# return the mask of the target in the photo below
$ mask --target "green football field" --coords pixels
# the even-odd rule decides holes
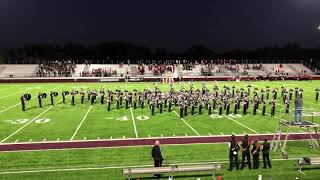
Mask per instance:
[[[157,109],[155,115],[151,116],[149,108],[126,109],[122,107],[118,111],[113,104],[110,112],[107,112],[106,105],[101,105],[98,100],[92,107],[87,100],[82,106],[80,102],[80,95],[76,96],[76,105],[72,107],[68,96],[66,104],[61,103],[62,98],[60,93],[64,90],[94,89],[98,90],[102,87],[113,90],[117,89],[133,91],[134,90],[153,89],[153,83],[50,83],[0,84],[0,139],[2,144],[9,143],[17,143],[90,140],[137,138],[206,136],[256,134],[274,134],[280,119],[292,120],[294,116],[293,111],[287,114],[283,106],[279,89],[275,118],[270,116],[270,108],[267,104],[267,116],[262,116],[260,110],[256,115],[252,115],[252,102],[246,116],[242,114],[242,108],[237,115],[226,115],[225,110],[220,117],[215,110],[210,117],[205,109],[202,114],[188,115],[183,118],[178,117],[179,107],[174,107],[173,112],[168,112],[166,108],[161,115]],[[121,174],[122,167],[151,165],[150,152],[150,147],[131,147],[129,148],[107,148],[68,150],[50,150],[30,152],[4,152],[0,153],[1,168],[0,179],[114,179],[124,179]],[[288,148],[289,160],[275,160],[273,170],[267,170],[232,172],[225,171],[228,167],[224,163],[222,174],[225,179],[257,179],[258,174],[271,175],[277,179],[293,179],[297,176],[301,176],[305,179],[320,179],[319,170],[308,170],[305,176],[295,170],[293,164],[296,159],[306,156],[320,156],[320,149],[308,149],[308,142],[289,142]],[[165,164],[176,164],[206,162],[226,162],[228,157],[226,144],[208,144],[206,145],[165,145],[164,152],[166,160]],[[257,82],[219,82],[219,88],[222,89],[224,85],[247,89],[248,84],[252,84],[251,95],[254,87],[261,89],[267,87],[281,89],[281,85],[292,89],[296,87],[303,88],[304,110],[304,119],[315,123],[320,124],[320,103],[315,100],[315,89],[320,88],[319,81],[261,81]],[[48,92],[55,91],[59,92],[59,96],[55,98],[55,106],[51,106],[49,97],[43,101],[43,108],[38,108],[38,101],[36,97],[39,92]],[[21,112],[20,96],[28,92],[33,96],[30,101],[26,102],[27,110]],[[292,133],[306,133],[308,129],[302,128],[289,128]],[[169,86],[158,83],[159,88],[163,91],[167,91]],[[192,176],[181,176],[180,179],[196,179]],[[201,88],[201,82],[195,82],[195,88]],[[208,82],[207,86],[211,91],[214,83]],[[272,158],[280,158],[279,153],[273,153]],[[179,90],[179,83],[175,83],[175,89]],[[201,179],[210,179],[207,175]],[[190,87],[185,81],[185,88]],[[295,108],[292,101],[291,109]]]
[[[173,106],[174,110],[169,113],[166,108],[162,114],[157,111],[152,117],[149,108],[126,109],[122,107],[118,111],[113,103],[111,112],[107,112],[106,105],[101,105],[98,100],[92,108],[87,100],[82,106],[80,103],[80,97],[76,95],[76,105],[72,107],[68,96],[66,104],[62,104],[60,94],[55,99],[56,106],[52,107],[49,98],[43,100],[43,108],[38,108],[38,100],[35,96],[40,92],[49,92],[53,90],[61,93],[62,90],[68,90],[84,88],[97,89],[102,88],[116,90],[114,89],[130,90],[137,89],[142,91],[146,88],[152,90],[153,83],[53,83],[51,84],[1,84],[0,87],[0,138],[2,143],[24,142],[60,141],[79,140],[112,139],[155,137],[184,136],[199,136],[241,134],[270,134],[275,132],[280,119],[292,120],[294,116],[293,112],[286,114],[281,99],[280,92],[278,92],[278,99],[275,118],[270,116],[270,106],[267,104],[267,116],[262,116],[260,111],[256,115],[252,115],[252,102],[247,115],[242,115],[242,109],[236,116],[232,113],[227,116],[225,112],[220,117],[215,110],[211,116],[205,111],[200,115],[191,115],[189,109],[189,114],[181,120],[178,115],[179,107]],[[303,100],[304,98],[304,119],[319,123],[320,108],[320,103],[315,100],[315,88],[320,88],[319,81],[306,82],[304,81],[279,81],[277,82],[251,82],[252,88],[257,87],[260,89],[268,85],[272,88],[284,86],[288,88],[300,87],[304,89]],[[22,113],[19,97],[25,93],[30,93],[33,97],[30,101],[26,102],[27,110]],[[238,88],[242,87],[246,89],[248,82],[235,83],[236,82],[219,82],[220,89],[225,85],[231,86],[234,85]],[[306,129],[298,128],[291,128],[290,131],[298,133],[306,132]],[[158,85],[163,92],[169,89],[168,85]],[[213,83],[208,83],[207,86],[211,91]],[[174,87],[179,90],[179,85],[177,82]],[[201,87],[200,81],[194,87]],[[294,108],[293,101],[290,108]],[[231,104],[231,112],[234,110]],[[184,86],[187,87],[188,83]]]

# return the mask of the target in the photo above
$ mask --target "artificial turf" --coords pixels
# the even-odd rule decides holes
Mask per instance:
[[[223,116],[217,116],[217,111],[210,117],[205,109],[201,115],[190,115],[190,113],[181,120],[174,111],[179,112],[176,106],[173,111],[168,113],[166,108],[161,115],[156,109],[156,114],[152,117],[149,108],[126,109],[122,107],[118,111],[113,104],[111,111],[107,112],[106,105],[102,105],[97,102],[90,110],[90,103],[86,101],[82,106],[78,95],[76,99],[76,106],[71,106],[69,96],[66,104],[61,103],[60,91],[84,88],[97,89],[103,87],[107,89],[135,90],[152,89],[154,83],[133,83],[52,83],[0,84],[0,139],[2,143],[79,140],[132,138],[180,136],[201,136],[240,134],[273,134],[281,118],[289,120],[293,118],[293,113],[285,114],[279,90],[278,95],[278,101],[276,109],[276,117],[262,116],[260,111],[257,115],[252,115],[252,102],[247,115],[242,115],[241,110],[239,112],[240,116],[227,116],[224,111]],[[150,147],[133,147],[129,148],[90,149],[74,150],[63,150],[28,152],[0,152],[1,172],[55,168],[63,169],[85,167],[98,167],[98,169],[78,171],[62,171],[27,173],[0,174],[0,179],[123,179],[121,172],[121,167],[140,165],[151,165],[152,161],[150,157]],[[177,146],[171,145],[164,146],[165,164],[174,164],[196,162],[227,161],[227,146],[223,144],[212,144],[210,145],[181,145]],[[260,82],[219,82],[220,90],[224,85],[246,88],[249,83],[253,86],[251,87],[264,88],[268,85],[271,89],[276,87],[280,89],[282,85],[288,88],[303,87],[304,110],[305,114],[314,114],[314,116],[305,116],[306,119],[319,123],[319,102],[315,101],[315,89],[319,87],[319,81],[258,81]],[[297,175],[304,179],[320,179],[319,169],[305,171],[307,175],[303,175],[295,170],[293,164],[295,160],[273,161],[274,168],[270,170],[246,170],[239,172],[226,172],[227,167],[224,163],[221,175],[226,179],[256,179],[259,174],[266,176],[272,175],[273,179],[294,179]],[[320,156],[319,150],[312,150],[307,148],[307,142],[289,142],[288,149],[289,158],[308,156]],[[51,107],[49,99],[44,99],[44,108],[39,108],[36,96],[39,92],[48,92],[52,90],[59,92],[59,96],[55,98],[56,105]],[[27,102],[27,111],[22,112],[19,98],[23,93],[31,93],[33,98]],[[290,128],[291,132],[301,133],[308,131],[303,128]],[[159,88],[163,91],[167,91],[169,86],[158,83]],[[273,153],[272,158],[281,158],[280,153]],[[208,81],[207,87],[212,91],[213,83]],[[201,82],[195,82],[195,88],[201,88]],[[179,179],[195,179],[195,177],[183,176]],[[179,83],[175,83],[175,89],[179,90]],[[270,113],[270,107],[267,105],[267,113]],[[99,167],[112,167],[104,169]],[[187,81],[184,87],[188,87]],[[135,133],[134,123],[137,129]],[[201,179],[210,178],[206,176]],[[291,102],[291,109],[294,108]]]
[[[0,153],[0,177],[3,179],[95,179],[125,179],[122,175],[122,168],[134,166],[152,166],[152,160],[150,156],[151,147],[147,146],[141,147],[117,148],[82,149],[74,150],[52,150],[24,152],[4,152]],[[162,145],[163,153],[165,159],[164,166],[180,164],[206,163],[215,162],[222,163],[222,170],[219,174],[225,179],[256,179],[259,174],[263,175],[267,179],[271,176],[275,179],[294,179],[299,176],[302,179],[319,179],[320,175],[319,167],[307,168],[304,172],[306,175],[299,173],[294,165],[298,158],[306,157],[320,157],[320,149],[311,149],[307,148],[307,142],[301,141],[288,142],[287,151],[289,155],[289,160],[281,160],[279,152],[271,152],[272,169],[266,169],[250,170],[246,168],[242,171],[233,170],[232,172],[227,171],[228,165],[228,146],[224,143],[220,144],[186,145]],[[202,179],[211,179],[208,173],[198,173],[191,176],[183,174],[179,175],[176,179],[196,179],[196,177],[202,177]],[[149,175],[143,177],[153,177]],[[259,166],[262,167],[262,161]]]
[[[60,141],[73,140],[134,138],[170,136],[194,136],[198,135],[206,136],[210,135],[249,134],[267,134],[274,133],[281,118],[289,120],[293,119],[293,111],[288,114],[284,113],[284,108],[279,91],[278,96],[275,118],[270,116],[270,106],[267,104],[267,115],[263,117],[259,111],[256,115],[252,115],[252,102],[247,115],[242,115],[242,109],[239,110],[239,115],[235,116],[231,113],[228,117],[223,111],[223,116],[218,116],[215,110],[210,117],[205,109],[201,115],[197,114],[191,116],[189,108],[189,114],[184,117],[182,121],[176,113],[179,107],[174,106],[172,112],[168,112],[166,107],[161,115],[157,109],[154,116],[151,115],[150,111],[146,104],[144,109],[139,108],[130,110],[124,108],[116,109],[114,103],[110,112],[107,112],[106,105],[101,105],[98,100],[94,106],[90,109],[90,103],[86,101],[85,104],[80,104],[80,97],[76,95],[76,106],[71,106],[69,96],[65,105],[61,101],[61,95],[55,98],[56,105],[51,107],[49,98],[43,100],[44,108],[39,108],[36,96],[38,92],[49,92],[53,90],[61,93],[62,90],[68,90],[84,88],[97,89],[103,87],[107,90],[112,89],[132,90],[137,89],[141,91],[144,89],[152,89],[153,83],[70,83],[66,84],[58,83],[44,83],[40,84],[1,84],[0,89],[1,94],[0,97],[0,138],[4,143],[11,142]],[[315,99],[315,90],[318,86],[319,81],[277,81],[275,82],[250,82],[250,84],[254,87],[263,88],[267,85],[271,88],[284,86],[288,88],[292,88],[299,87],[304,89],[304,113],[308,114],[317,113],[313,116],[305,116],[306,120],[311,120],[315,122],[320,122],[319,110],[320,104]],[[23,93],[28,93],[32,94],[33,98],[27,102],[27,111],[22,112],[19,98]],[[234,82],[219,82],[220,90],[225,85],[230,87],[234,85],[237,88],[246,88],[249,82],[243,82],[238,83]],[[291,128],[290,131],[299,133],[308,131],[306,129],[298,128]],[[168,85],[159,83],[159,87],[163,92],[169,89]],[[201,88],[201,82],[195,82],[195,88]],[[213,83],[209,82],[206,86],[212,91]],[[175,89],[179,90],[179,84],[175,83]],[[293,102],[291,102],[291,109],[294,108]],[[184,87],[188,87],[187,81]],[[75,132],[79,125],[79,130]]]

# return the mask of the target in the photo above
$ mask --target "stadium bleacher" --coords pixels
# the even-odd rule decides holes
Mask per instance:
[[[119,64],[77,64],[71,76],[74,77],[122,77],[126,76],[137,77],[152,77],[156,76],[173,77],[187,76],[191,77],[206,76],[221,76],[234,77],[239,75],[242,76],[274,76],[283,75],[292,76],[311,75],[316,74],[310,69],[302,64],[262,64],[260,69],[253,68],[256,64],[237,64],[233,65],[213,64],[210,65],[206,64],[195,64],[188,69],[184,69],[183,64],[176,64],[170,67],[173,71],[166,70],[162,73],[155,73],[154,68],[149,68],[147,64],[142,65],[134,64],[127,65]],[[4,65],[0,65],[0,78],[20,78],[35,77],[39,76],[37,73],[38,65],[34,64],[8,64]],[[139,70],[143,67],[144,69],[143,73]],[[249,66],[249,69],[244,68]],[[63,75],[59,77],[64,77]]]

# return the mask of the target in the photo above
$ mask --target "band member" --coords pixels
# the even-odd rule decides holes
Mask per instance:
[[[133,106],[135,110],[137,106],[137,100],[135,96],[133,99]]]
[[[250,141],[248,139],[248,135],[245,135],[244,139],[241,142],[242,152],[242,156],[241,169],[244,169],[245,165],[245,161],[247,158],[247,163],[250,170],[251,168],[250,152]]]
[[[259,144],[258,140],[255,140],[252,146],[252,150],[251,151],[253,159],[253,169],[258,169],[259,167],[259,158],[260,146],[260,142]]]
[[[271,107],[271,116],[273,117],[275,115],[275,111],[276,101],[274,98],[270,103]]]
[[[191,115],[194,115],[195,109],[195,102],[194,98],[191,102]]]
[[[289,89],[289,99],[291,102],[293,94],[293,89]]]
[[[266,90],[266,99],[268,100],[269,99],[270,91],[269,87],[267,85]]]
[[[222,115],[222,103],[220,102],[218,106],[218,111],[219,115]]]
[[[285,105],[287,98],[286,92],[282,92],[282,97],[283,105],[284,103]]]
[[[315,98],[317,102],[319,98],[319,89],[318,88],[314,91],[316,91],[316,98]]]
[[[122,106],[123,98],[123,93],[122,95],[121,91],[119,91],[119,100],[120,106]]]
[[[290,100],[287,98],[285,101],[285,112],[288,113],[289,113],[290,107]]]
[[[141,109],[144,109],[144,99],[142,97],[140,101]]]
[[[179,103],[179,107],[180,115],[179,113],[181,119],[182,117],[183,119],[184,107],[184,103],[182,101]]]
[[[83,89],[81,89],[80,92],[81,104],[85,103],[84,102],[84,99],[85,93]]]
[[[110,111],[111,107],[111,100],[109,96],[107,99],[107,111]],[[119,104],[118,101],[117,104]]]
[[[266,140],[268,139],[265,139],[263,144],[262,145],[263,161],[264,166],[262,167],[266,169],[267,168],[267,164],[269,168],[272,168],[269,156],[270,148],[270,143]]]
[[[238,107],[238,105],[235,101],[234,104],[234,112],[232,113],[237,114],[238,112],[237,113],[238,108],[237,105]]]
[[[232,86],[232,98],[236,97],[235,96],[235,86]]]
[[[161,114],[162,113],[162,109],[163,107],[161,99],[159,99],[158,103],[159,113]]]
[[[211,106],[209,102],[208,104],[208,115],[210,116],[212,112]]]
[[[25,104],[26,98],[23,96],[20,97],[22,107],[22,111],[25,111]]]
[[[203,101],[199,100],[198,107],[198,113],[201,114],[202,114],[202,102]]]
[[[62,98],[64,104],[65,102],[66,91],[62,91]]]
[[[230,111],[230,102],[228,101],[226,101],[227,105],[226,103],[226,115],[229,115]]]
[[[50,93],[50,97],[51,105],[54,106],[54,98],[53,100],[54,95],[52,91]]]
[[[266,107],[266,102],[264,101],[262,101],[262,115],[264,116],[265,115]]]
[[[119,109],[120,103],[120,99],[119,101],[120,95],[120,94],[119,91],[116,95],[116,108]]]
[[[154,106],[155,106],[154,102],[155,103],[153,100],[150,102],[150,107],[152,117],[153,116],[155,112]]]
[[[38,96],[39,107],[42,108],[42,93],[39,93]]]
[[[172,108],[172,98],[170,96],[169,98],[168,102],[169,100],[168,105],[168,112],[171,112]]]
[[[296,87],[295,88],[295,99],[298,95],[298,89],[300,88]]]
[[[76,91],[74,90],[72,90],[71,95],[71,105],[75,105],[75,97]]]
[[[261,93],[261,101],[264,101],[264,94],[265,92],[262,88]]]
[[[278,89],[276,87],[273,91],[273,99],[277,99],[277,95]]]
[[[258,101],[256,100],[254,100],[253,107],[253,115],[256,115],[256,113],[258,106]]]
[[[239,146],[236,140],[234,134],[233,136],[232,134],[231,139],[229,142],[229,169],[227,170],[231,171],[232,171],[232,170],[234,166],[234,164],[235,164],[237,171],[239,168],[239,163],[238,156]]]
[[[125,109],[128,109],[129,105],[129,98],[127,92],[126,93],[124,96],[125,102]]]
[[[104,104],[104,98],[105,92],[103,88],[101,88],[99,92],[100,96],[100,103],[103,104]],[[109,97],[108,99],[110,100]]]
[[[92,91],[91,94],[92,98],[91,96],[91,105],[94,105],[96,99],[97,93],[96,91]]]
[[[298,93],[301,98],[303,97],[303,90],[304,89],[300,88]]]
[[[244,99],[243,101],[243,115],[246,115],[247,113],[247,107],[246,109],[247,105],[246,106],[247,103]]]
[[[213,99],[213,109],[216,109],[216,104],[217,98],[214,94]]]
[[[87,92],[87,100],[90,101],[91,96],[91,92],[88,87]]]
[[[188,109],[187,111],[188,107],[187,99],[184,103],[184,116],[187,116]]]

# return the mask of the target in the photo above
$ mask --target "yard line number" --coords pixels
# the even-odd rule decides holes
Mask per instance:
[[[137,120],[146,121],[144,120],[148,120],[151,118],[148,116],[143,116],[145,115],[141,116],[137,116],[135,117]],[[128,121],[128,119],[129,121],[128,116],[124,116],[122,117],[116,118],[116,120],[123,121]],[[112,118],[107,118],[110,119]]]
[[[25,124],[29,122],[31,120],[29,119],[19,119],[15,120],[7,120],[6,122],[13,124]],[[50,119],[48,118],[39,118],[41,119],[37,119],[33,122],[39,124],[46,123],[50,122]]]
[[[219,119],[224,117],[224,116],[216,114],[211,114],[210,117],[215,119]],[[231,118],[240,118],[243,117],[239,114],[229,114],[228,116]]]

